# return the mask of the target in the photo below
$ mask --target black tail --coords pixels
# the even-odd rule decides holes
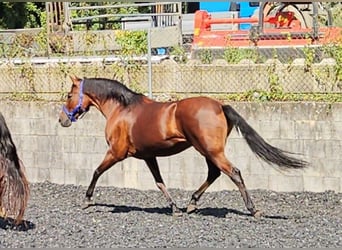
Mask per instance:
[[[269,144],[248,124],[231,106],[227,105],[223,105],[223,110],[226,117],[227,121],[235,126],[237,130],[241,132],[242,135],[248,144],[251,149],[254,153],[265,161],[269,163],[273,163],[281,167],[294,168],[302,168],[306,166],[307,162],[297,159],[287,155],[292,153],[280,149],[273,146]]]

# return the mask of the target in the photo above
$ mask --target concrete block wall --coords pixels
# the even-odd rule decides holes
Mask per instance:
[[[265,140],[275,146],[285,150],[302,154],[304,159],[311,163],[308,169],[283,171],[276,166],[271,166],[257,158],[252,152],[242,137],[234,129],[229,137],[226,149],[226,155],[241,171],[248,189],[265,189],[277,191],[306,191],[321,192],[327,190],[342,192],[342,103],[331,104],[310,102],[306,103],[251,103],[239,102],[231,104]],[[107,149],[104,135],[105,119],[94,107],[80,120],[68,128],[61,127],[58,122],[58,117],[62,104],[54,102],[22,102],[0,101],[1,110],[10,129],[20,157],[23,161],[30,181],[35,182],[50,181],[54,183],[63,184],[89,185],[93,172],[102,160]],[[162,175],[167,187],[194,190],[198,188],[207,177],[207,168],[204,158],[192,148],[171,157],[158,158]],[[141,189],[156,189],[152,176],[144,162],[133,158],[129,158],[117,164],[107,171],[98,181],[98,185],[105,186],[125,187]],[[231,190],[236,188],[227,176],[222,175],[211,187],[207,191]]]

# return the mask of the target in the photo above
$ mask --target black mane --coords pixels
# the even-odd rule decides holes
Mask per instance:
[[[130,89],[118,81],[110,79],[102,78],[84,78],[84,87],[83,91],[91,95],[94,94],[98,98],[102,100],[115,99],[120,103],[125,106],[138,102],[142,99],[143,95],[135,92]]]

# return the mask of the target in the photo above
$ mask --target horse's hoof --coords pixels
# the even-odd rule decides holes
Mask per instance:
[[[181,217],[183,214],[181,210],[177,209],[175,212],[174,210],[172,214],[173,216],[174,217]]]
[[[190,214],[196,211],[197,211],[197,206],[193,204],[189,204],[187,208],[187,213]]]
[[[173,217],[178,217],[182,216],[182,212],[174,203],[172,206],[172,213]]]
[[[254,218],[259,219],[263,216],[263,212],[259,210],[258,210],[256,211],[255,211],[254,215],[253,213]]]
[[[95,201],[91,198],[85,198],[85,199],[81,207],[83,208],[81,209],[86,209],[91,206],[95,205]]]

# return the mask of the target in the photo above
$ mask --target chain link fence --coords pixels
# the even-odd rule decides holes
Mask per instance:
[[[333,44],[315,45],[288,46],[268,47],[250,46],[240,47],[228,45],[219,49],[204,47],[196,51],[196,47],[182,42],[180,26],[174,25],[167,27],[152,27],[129,30],[117,30],[85,31],[48,34],[43,30],[36,30],[35,34],[27,32],[0,33],[3,42],[0,46],[0,98],[59,100],[63,99],[70,86],[69,74],[81,77],[104,77],[117,79],[133,89],[146,94],[152,93],[153,98],[167,100],[171,100],[183,96],[200,95],[243,95],[261,99],[265,92],[277,95],[288,94],[331,94],[338,95],[341,102],[342,86],[342,41],[337,41]],[[341,8],[336,8],[334,16],[342,17]],[[342,22],[336,17],[335,22]]]
[[[253,92],[255,96],[262,92],[285,93],[303,93],[342,94],[342,81],[338,77],[338,69],[335,61],[331,59],[324,60],[320,63],[312,64],[308,69],[303,59],[298,59],[291,65],[281,63],[277,60],[270,59],[265,63],[259,65],[247,60],[234,64],[229,64],[223,60],[216,60],[211,64],[203,64],[198,60],[190,60],[186,63],[181,64],[172,59],[165,59],[154,62],[149,69],[147,62],[128,61],[110,62],[103,61],[93,62],[67,62],[34,64],[27,62],[21,64],[5,63],[0,66],[1,77],[0,82],[0,91],[3,98],[39,99],[58,100],[62,99],[70,87],[69,75],[75,75],[82,77],[104,77],[119,80],[136,91],[147,94],[151,92],[154,98],[161,98],[172,99],[178,96],[205,95],[222,95],[248,93]]]

